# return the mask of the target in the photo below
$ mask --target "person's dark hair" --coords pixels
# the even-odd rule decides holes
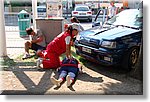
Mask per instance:
[[[27,28],[26,31],[28,35],[32,35],[30,34],[34,31],[33,30],[32,28]]]
[[[69,25],[66,31],[69,32],[71,37],[72,37],[72,35],[73,27],[70,25]]]
[[[58,8],[61,9],[61,5],[58,5]]]
[[[80,23],[78,19],[76,17],[72,17],[71,20],[72,21],[74,22],[72,23]]]

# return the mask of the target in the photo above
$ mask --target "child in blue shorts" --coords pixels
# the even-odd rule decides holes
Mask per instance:
[[[52,75],[51,80],[51,81],[54,85],[59,86],[60,86],[61,82],[63,82],[66,78],[67,83],[67,87],[69,87],[74,81],[74,80],[80,71],[81,73],[82,71],[81,66],[78,61],[74,58],[68,59],[66,58],[62,61],[61,66],[58,70],[59,74],[59,76],[58,80],[53,77]]]

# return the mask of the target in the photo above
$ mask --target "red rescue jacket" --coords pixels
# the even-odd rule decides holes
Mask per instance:
[[[64,32],[58,35],[58,36],[54,38],[54,40],[49,43],[46,49],[48,52],[54,52],[58,54],[59,55],[60,55],[66,52],[66,44],[65,39],[67,36],[71,36],[71,38],[72,38],[74,37],[69,34],[71,33],[67,32]]]

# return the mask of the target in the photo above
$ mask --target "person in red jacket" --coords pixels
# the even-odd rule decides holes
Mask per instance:
[[[71,46],[73,42],[73,39],[76,35],[77,37],[78,32],[83,31],[80,28],[79,24],[77,23],[73,23],[69,25],[67,29],[52,40],[47,46],[46,50],[37,52],[37,53],[40,57],[37,61],[37,67],[49,69],[47,68],[56,68],[60,67],[60,61],[59,56],[64,53],[66,54],[66,58],[68,58],[68,59],[72,58],[71,51]]]

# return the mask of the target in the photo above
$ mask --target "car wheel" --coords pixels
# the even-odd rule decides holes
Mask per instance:
[[[127,70],[129,71],[134,68],[136,63],[137,63],[139,51],[138,48],[131,48],[128,52],[124,57],[122,63],[122,67]]]

